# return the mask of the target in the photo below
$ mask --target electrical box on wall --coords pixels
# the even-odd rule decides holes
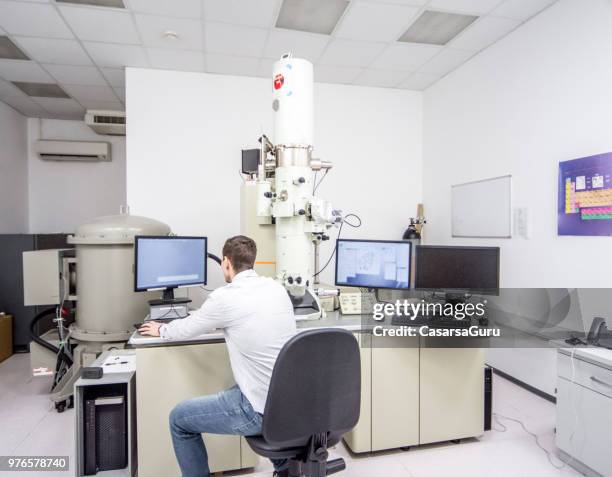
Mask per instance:
[[[528,208],[524,207],[514,208],[514,232],[516,236],[526,239],[529,239],[531,236],[531,231],[530,212]]]
[[[76,300],[76,293],[74,276],[76,272],[75,249],[53,249],[51,250],[29,251],[23,252],[24,306],[47,305],[59,305],[65,300]]]

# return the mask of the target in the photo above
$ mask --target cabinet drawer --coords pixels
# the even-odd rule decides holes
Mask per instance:
[[[576,357],[572,358],[564,353],[558,353],[558,376],[569,381],[573,381],[576,383],[609,397],[612,397],[612,370],[607,369],[582,360]]]

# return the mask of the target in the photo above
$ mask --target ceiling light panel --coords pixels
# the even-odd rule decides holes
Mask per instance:
[[[349,2],[346,0],[284,0],[276,23],[276,27],[322,34],[331,34],[347,7]]]
[[[423,13],[408,29],[398,40],[402,42],[421,43],[439,45],[445,45],[475,21],[479,17],[472,15],[468,15],[431,11],[428,10]]]
[[[427,7],[434,9],[438,9],[451,12],[456,12],[473,14],[477,15],[486,14],[499,5],[504,0],[431,0]]]
[[[43,38],[25,37],[13,37],[19,46],[33,59],[42,63],[48,63],[70,65],[93,65],[88,56],[78,42],[74,40]]]
[[[270,28],[273,24],[275,15],[277,11],[278,0],[205,0],[204,5],[205,19],[209,21],[216,21],[240,25]],[[148,2],[150,0],[140,0]]]
[[[328,36],[288,30],[276,29],[270,31],[264,53],[264,57],[277,59],[287,52],[291,52],[295,57],[308,59],[312,62],[316,62],[319,58],[330,40]]]
[[[130,14],[125,11],[88,8],[64,5],[59,7],[66,20],[80,40],[131,44],[139,44],[140,40]]]
[[[481,18],[460,35],[452,41],[451,46],[455,48],[478,51],[485,48],[506,35],[522,23],[518,20],[488,16]]]
[[[56,84],[50,83],[15,82],[13,82],[14,85],[29,96],[34,97],[59,98],[70,98],[63,89]]]
[[[0,26],[10,34],[17,35],[34,36],[48,38],[74,38],[69,29],[61,17],[56,11],[54,7],[48,4],[22,2],[0,1]]]
[[[352,2],[349,8],[334,33],[334,37],[358,40],[377,41],[393,41],[411,24],[419,9],[415,7],[361,2]]]
[[[0,58],[6,59],[23,60],[29,60],[30,58],[22,51],[6,36],[0,36]]]
[[[202,4],[201,0],[184,0],[178,1],[174,0],[129,0],[129,5],[131,9],[137,12],[154,14],[172,17],[190,18],[195,19],[200,19],[202,15]]]
[[[330,43],[325,52],[319,61],[322,64],[337,66],[358,66],[363,67],[367,66],[382,52],[386,45],[383,43],[365,42],[361,42],[339,39],[334,39]]]
[[[123,0],[56,0],[57,3],[61,3],[82,5],[102,7],[115,8],[125,8]]]

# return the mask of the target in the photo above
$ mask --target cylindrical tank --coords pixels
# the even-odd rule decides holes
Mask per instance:
[[[76,321],[71,327],[72,338],[83,341],[110,342],[127,340],[133,331],[133,324],[143,320],[148,311],[148,301],[156,296],[152,293],[134,293],[134,235],[168,235],[171,229],[168,225],[149,218],[122,214],[120,215],[100,217],[77,228],[75,235],[69,237],[68,242],[76,245],[77,269],[77,306]]]
[[[285,56],[275,63],[273,69],[273,108],[275,112],[274,119],[274,144],[279,145],[313,145],[314,137],[313,65],[309,61]]]

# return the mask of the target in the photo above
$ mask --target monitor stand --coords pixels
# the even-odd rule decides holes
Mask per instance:
[[[163,291],[163,295],[161,299],[155,299],[148,302],[150,306],[172,305],[185,304],[189,303],[193,300],[185,297],[174,298],[174,288],[168,288]]]

